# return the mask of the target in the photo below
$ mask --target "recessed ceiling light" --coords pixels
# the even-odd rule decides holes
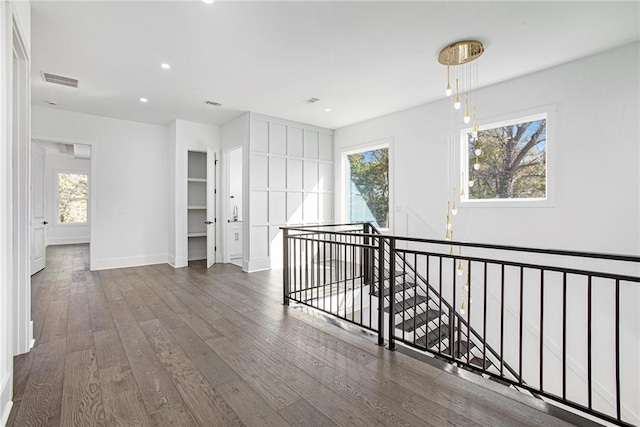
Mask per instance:
[[[204,0],[202,1],[206,4],[213,4],[214,0]]]
[[[53,106],[57,105],[59,104],[55,101],[51,100],[47,100],[46,103]]]
[[[140,102],[145,103],[149,102],[148,101],[148,99],[143,97],[141,97],[140,100]]]
[[[331,112],[331,109],[327,108],[326,110],[325,108],[325,112]]]
[[[170,64],[166,63],[162,63],[161,66],[161,68],[165,69],[169,69],[171,68]]]

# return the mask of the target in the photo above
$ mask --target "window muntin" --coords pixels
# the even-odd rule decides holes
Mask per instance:
[[[88,224],[88,174],[61,172],[57,174],[57,224]]]
[[[492,124],[480,127],[477,133],[470,129],[462,131],[462,201],[544,201],[548,198],[547,141],[547,114],[538,115]]]
[[[376,227],[385,229],[389,228],[389,146],[366,149],[345,155],[346,209],[346,218],[348,222],[372,222]]]

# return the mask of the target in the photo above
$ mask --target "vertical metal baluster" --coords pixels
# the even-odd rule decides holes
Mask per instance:
[[[487,324],[487,287],[488,269],[487,264],[488,263],[484,262],[483,271],[483,338],[482,342],[483,346],[482,352],[483,364],[483,369],[487,370],[486,356],[486,352],[487,330],[486,332]]]
[[[334,284],[333,279],[334,273],[333,275],[334,266],[336,265],[336,261],[334,260],[333,251],[334,246],[332,234],[331,236],[330,234],[329,239],[332,243],[329,243],[329,263],[330,267],[329,272],[329,312],[333,314],[333,298],[334,292],[333,293]]]
[[[343,281],[344,283],[344,296],[343,300],[344,306],[344,319],[347,319],[347,291],[348,261],[347,243],[347,239],[344,235],[343,237],[344,259],[343,267],[344,269]]]
[[[521,265],[520,270],[520,283],[519,314],[519,381],[522,385],[523,369],[523,292],[524,288],[523,281],[523,268]]]
[[[394,322],[395,304],[395,297],[394,293],[395,279],[395,259],[396,255],[395,250],[395,245],[396,243],[394,238],[390,238],[389,243],[390,250],[389,251],[390,255],[389,272],[390,270],[389,293],[389,345],[388,349],[392,351],[396,351],[395,344]]]
[[[290,284],[289,269],[289,243],[288,236],[289,230],[285,228],[282,230],[283,240],[283,305],[289,305]]]
[[[427,312],[427,322],[425,325],[425,333],[428,333],[429,325],[429,317],[428,313],[430,304],[430,297],[429,293],[430,293],[429,287],[430,282],[429,277],[430,259],[429,255],[426,255],[425,277],[426,281],[426,292],[427,304],[426,308]],[[415,323],[414,326],[414,344],[416,339],[416,334]],[[414,287],[414,295],[417,288],[417,276],[416,281]],[[417,272],[417,265],[416,270]]]
[[[323,235],[323,239],[324,241],[322,246],[323,250],[323,277],[322,281],[323,285],[323,311],[326,311],[326,298],[327,276],[326,272],[327,268],[327,235],[325,232]]]
[[[616,387],[616,410],[617,420],[621,422],[621,390],[620,367],[620,280],[616,278],[615,283],[615,365]]]
[[[417,254],[414,253],[414,262],[413,264],[414,268],[413,285],[414,283],[413,290],[413,294],[416,301],[416,307],[417,305],[417,296],[418,298],[417,289],[418,289],[417,284],[417,273],[418,267]],[[417,309],[416,311],[415,309],[413,319],[413,342],[415,345],[416,329]],[[428,323],[428,298],[426,303],[425,320],[425,328]],[[409,284],[405,284],[406,287]]]
[[[454,256],[452,259],[452,289],[453,293],[452,302],[452,309],[450,314],[449,325],[449,353],[452,358],[456,357],[458,346],[455,341],[457,311],[456,291],[457,283],[456,258]]]
[[[563,400],[566,400],[566,326],[567,328],[566,319],[566,308],[567,310],[566,301],[567,286],[566,279],[567,275],[566,272],[563,272],[562,277],[562,394]]]
[[[356,258],[356,247],[352,244],[354,244],[354,236],[350,236],[351,250],[352,261],[351,265],[352,293],[352,315],[351,320],[355,322],[355,282],[356,270],[355,266]]]
[[[405,305],[406,299],[406,254],[402,253],[403,264],[402,265],[402,278],[401,282],[402,292],[402,305],[400,309],[402,312],[402,325],[406,320],[406,314],[407,306]],[[395,276],[393,279],[393,292],[395,295],[396,285]],[[414,298],[413,310],[414,308],[414,317],[417,310],[416,301]],[[405,334],[405,329],[403,326],[402,331],[402,337],[403,341],[406,339]],[[394,314],[394,324],[395,322],[395,312]],[[394,329],[395,332],[395,326]]]
[[[440,315],[438,323],[438,352],[442,354],[442,301],[443,297],[442,292],[442,276],[443,270],[442,259],[442,255],[439,255],[439,315]],[[428,349],[428,334],[424,337],[426,338],[425,345]]]
[[[384,266],[382,261],[383,257],[384,249],[384,240],[380,237],[378,237],[378,275],[377,279],[378,283],[378,346],[384,346],[384,313],[383,309],[384,301]]]
[[[364,259],[364,252],[363,254],[364,248],[361,246],[359,246],[359,256],[360,274],[359,272],[360,280],[360,319],[359,323],[364,326],[363,311],[364,306],[363,301],[363,295],[364,273],[363,267]],[[359,244],[361,245],[363,239],[359,237]]]
[[[312,247],[310,250],[310,246],[312,246],[312,241],[313,237],[312,236],[305,238],[306,265],[305,274],[305,299],[309,305],[313,306],[313,277],[311,260],[310,259],[312,251]],[[311,292],[311,297],[309,296]]]
[[[587,281],[587,361],[588,365],[587,369],[588,383],[588,388],[587,390],[588,394],[588,408],[592,410],[592,353],[591,351],[592,345],[591,346],[592,335],[592,277],[593,276],[589,275]]]
[[[501,280],[500,284],[501,288],[500,309],[500,375],[504,376],[503,372],[504,364],[504,278],[505,268],[504,264],[501,264]]]
[[[539,376],[540,376],[539,381],[540,391],[544,391],[543,385],[544,373],[543,355],[544,351],[544,270],[540,269],[540,283],[541,287],[540,296],[540,324],[539,331],[540,329],[539,357],[539,363],[540,367]]]
[[[293,279],[293,290],[292,292],[294,296],[296,295],[297,287],[297,255],[298,251],[296,249],[296,242],[295,235],[294,237],[291,241],[293,256],[293,263],[292,270],[293,270],[291,275]],[[295,296],[294,299],[295,301]]]
[[[471,261],[467,259],[467,286],[468,284],[467,293],[467,363],[470,363],[471,333],[470,331],[471,327]]]
[[[310,275],[311,291],[311,295],[312,307],[316,307],[317,302],[315,301],[313,296],[315,285],[315,281],[314,262],[313,257],[314,259],[314,240],[317,239],[317,235],[313,234],[314,238],[309,243],[311,250],[310,259],[311,257]]]

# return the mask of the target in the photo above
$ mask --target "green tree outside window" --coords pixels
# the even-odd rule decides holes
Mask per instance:
[[[87,223],[88,189],[88,175],[84,174],[58,173],[58,209],[59,221],[62,224],[75,223]]]
[[[468,200],[505,199],[546,199],[547,169],[546,153],[547,131],[547,119],[539,119],[481,130],[477,133],[477,137],[471,132],[466,133],[466,141],[468,149],[468,161],[465,175],[468,179]]]

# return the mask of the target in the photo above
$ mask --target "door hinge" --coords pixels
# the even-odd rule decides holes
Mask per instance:
[[[217,189],[214,189],[214,194],[217,194]]]
[[[216,165],[218,164],[218,160],[216,159],[214,162],[215,166]]]
[[[214,251],[217,251],[217,246],[215,246],[214,249]]]
[[[218,222],[217,221],[217,218],[214,218],[214,223]]]

